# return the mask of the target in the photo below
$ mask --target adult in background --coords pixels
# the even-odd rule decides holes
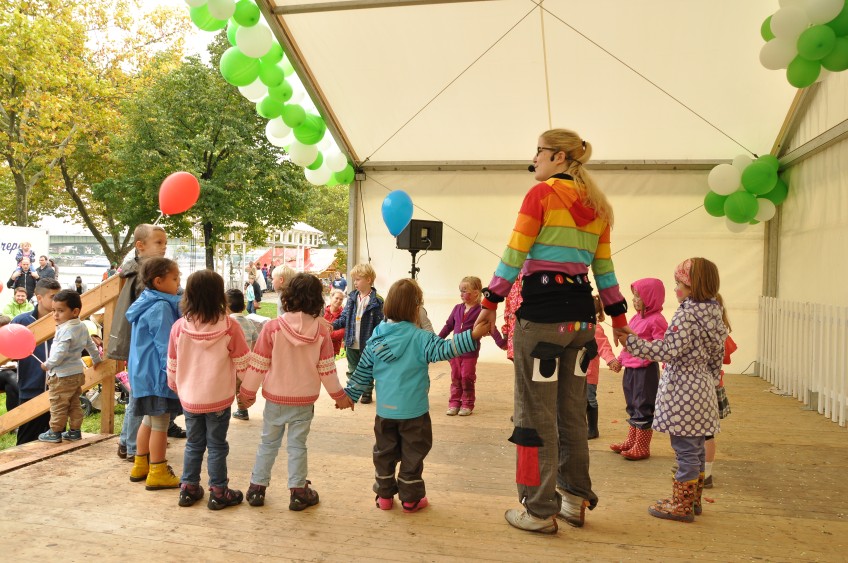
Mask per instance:
[[[77,276],[75,279],[74,284],[71,285],[70,288],[80,294],[86,293],[87,287],[83,282],[81,276]]]
[[[59,269],[54,260],[55,259],[49,259],[50,266],[53,268],[54,272],[54,278],[58,280],[58,277]]]
[[[497,304],[505,299],[520,271],[523,275],[522,302],[516,313],[514,332],[514,431],[509,440],[517,445],[517,474],[518,496],[526,510],[509,509],[504,518],[515,528],[542,533],[557,533],[556,515],[577,528],[584,524],[585,508],[594,508],[598,499],[591,486],[586,415],[586,378],[574,374],[578,351],[594,340],[596,317],[588,271],[591,266],[605,311],[616,327],[625,326],[626,303],[620,292],[610,257],[610,229],[613,219],[612,207],[582,165],[591,157],[591,145],[571,130],[553,129],[540,135],[532,170],[538,183],[525,194],[511,238],[482,301],[483,310],[476,321],[495,323]]]
[[[7,287],[11,289],[22,287],[27,291],[27,300],[31,300],[34,294],[39,275],[31,269],[30,258],[24,257],[20,262],[20,266],[15,269],[7,283]]]
[[[335,277],[332,283],[332,287],[335,289],[338,289],[344,292],[346,291],[347,283],[346,279],[345,279],[343,274],[336,270]]]
[[[325,308],[323,318],[332,324],[341,314],[343,310],[343,304],[345,296],[342,290],[333,288],[330,292],[330,302]],[[333,346],[335,356],[339,354],[345,333],[344,327],[331,332],[331,339]]]
[[[37,274],[37,279],[52,278],[56,279],[56,274],[48,259],[44,254],[39,257],[39,265],[35,270]]]
[[[115,263],[111,263],[109,268],[103,273],[102,281],[106,281],[109,278],[117,274],[117,264]]]

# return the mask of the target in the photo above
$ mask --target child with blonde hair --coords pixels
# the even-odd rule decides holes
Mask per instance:
[[[451,371],[451,381],[449,405],[446,414],[450,416],[468,416],[472,414],[476,401],[475,385],[476,381],[476,367],[479,356],[479,342],[474,350],[450,359]],[[460,281],[459,288],[461,303],[455,306],[438,336],[443,339],[452,332],[458,334],[473,327],[481,311],[482,283],[479,277],[467,276]],[[499,347],[506,349],[507,343],[493,325],[490,333]]]
[[[676,296],[680,304],[663,338],[651,341],[640,338],[627,326],[616,330],[616,336],[633,356],[666,363],[658,389],[653,429],[669,433],[679,468],[674,476],[672,497],[658,501],[649,507],[649,514],[659,518],[690,522],[701,512],[701,497],[704,484],[705,458],[705,437],[719,431],[719,413],[716,388],[719,382],[728,331],[727,320],[719,290],[720,282],[718,270],[715,264],[703,258],[689,258],[675,268]]]
[[[375,470],[374,490],[378,509],[387,510],[392,508],[394,495],[398,493],[404,512],[415,512],[429,505],[422,476],[424,459],[432,446],[432,427],[429,411],[428,393],[430,385],[428,364],[449,359],[474,351],[478,345],[478,341],[492,330],[487,322],[480,323],[472,329],[460,332],[451,340],[446,340],[416,326],[423,295],[417,283],[410,279],[402,279],[392,284],[384,304],[386,319],[377,326],[363,353],[362,357],[345,390],[350,399],[355,402],[376,384],[377,396],[376,416],[374,428],[376,441],[373,451]]]

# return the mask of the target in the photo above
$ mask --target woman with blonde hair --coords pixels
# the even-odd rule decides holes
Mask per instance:
[[[626,325],[626,302],[620,291],[611,260],[610,233],[614,211],[583,165],[591,158],[592,146],[573,131],[555,128],[540,135],[531,169],[538,183],[525,194],[511,238],[488,287],[483,290],[482,310],[477,322],[494,322],[498,304],[505,299],[520,271],[523,275],[520,307],[516,313],[513,341],[515,378],[513,432],[509,440],[517,445],[517,473],[518,496],[526,510],[512,509],[505,513],[506,520],[516,528],[543,533],[557,533],[556,515],[575,527],[583,526],[586,508],[594,508],[598,501],[589,476],[588,432],[586,414],[586,378],[575,374],[577,352],[594,338],[596,319],[589,273],[591,267],[605,313],[610,316],[614,327]]]

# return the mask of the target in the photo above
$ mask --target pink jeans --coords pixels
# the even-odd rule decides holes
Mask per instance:
[[[449,360],[451,367],[451,381],[449,407],[461,407],[473,409],[475,405],[475,390],[477,357],[469,358],[457,357]]]

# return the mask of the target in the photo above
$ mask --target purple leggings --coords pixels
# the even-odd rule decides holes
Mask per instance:
[[[477,357],[469,358],[457,357],[449,360],[451,367],[451,381],[449,407],[461,407],[473,409],[475,405],[475,390]]]

